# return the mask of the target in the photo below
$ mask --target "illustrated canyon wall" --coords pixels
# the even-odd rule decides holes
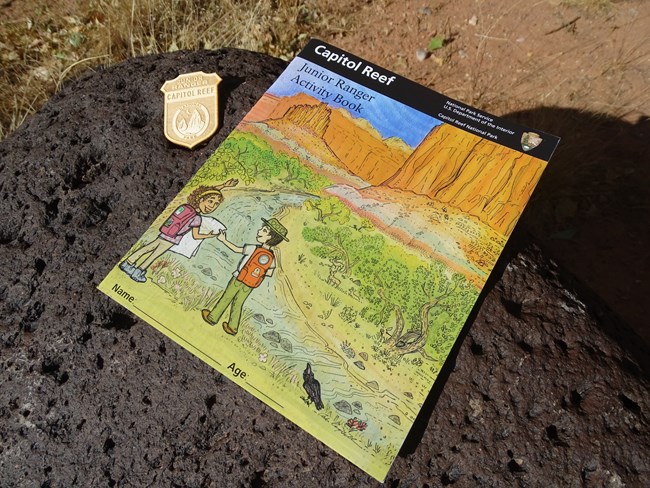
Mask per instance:
[[[531,156],[494,143],[446,124],[442,124],[434,128],[410,156],[401,169],[383,184],[392,188],[411,191],[448,204],[474,216],[505,235],[510,234],[544,169],[546,163]]]
[[[333,108],[304,93],[281,98],[265,95],[258,108],[248,117],[248,121],[261,121],[281,131],[288,137],[298,128],[323,141],[336,157],[336,164],[375,186],[383,186],[427,196],[432,199],[447,204],[476,217],[505,236],[510,234],[544,169],[546,163],[522,152],[516,151],[447,124],[436,126],[414,150],[397,138],[384,139],[365,119],[352,117],[345,110]]]
[[[384,139],[378,131],[365,119],[352,117],[344,110],[332,108],[326,104],[304,94],[298,94],[293,96],[283,98],[263,97],[257,111],[247,117],[247,121],[261,121],[281,131],[289,137],[296,127],[309,132],[323,141],[336,157],[339,166],[358,176],[372,185],[379,185],[389,178],[402,166],[413,149],[397,138]]]

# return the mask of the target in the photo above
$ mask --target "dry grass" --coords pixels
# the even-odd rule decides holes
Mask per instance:
[[[613,0],[563,0],[559,2],[565,5],[577,7],[584,10],[594,12],[607,12],[611,10],[613,6]]]
[[[327,36],[331,31],[344,29],[339,19],[344,19],[314,0],[215,0],[96,0],[89,2],[80,2],[73,14],[65,15],[63,8],[47,7],[35,9],[33,14],[0,22],[0,91],[0,140],[19,126],[29,114],[38,109],[59,87],[64,80],[94,66],[112,64],[134,56],[188,49],[216,49],[222,47],[237,47],[261,52],[287,59],[292,58],[310,36]]]

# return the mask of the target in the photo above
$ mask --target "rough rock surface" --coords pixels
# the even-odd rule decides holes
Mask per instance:
[[[322,444],[97,291],[96,285],[236,124],[284,67],[281,61],[248,52],[226,50],[213,52],[179,53],[135,59],[69,83],[0,147],[0,487],[130,486],[373,486],[376,482]],[[521,235],[510,246],[462,343],[453,370],[436,386],[385,483],[389,486],[580,486],[595,487],[650,486],[649,427],[650,398],[645,373],[647,352],[622,325]],[[184,71],[216,71],[225,79],[221,86],[223,128],[203,147],[192,152],[169,145],[162,135],[162,83]]]

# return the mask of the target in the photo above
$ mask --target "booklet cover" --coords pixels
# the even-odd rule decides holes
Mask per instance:
[[[323,42],[312,39],[99,286],[100,290],[377,479],[383,481],[558,141],[554,136],[515,125],[446,97]]]

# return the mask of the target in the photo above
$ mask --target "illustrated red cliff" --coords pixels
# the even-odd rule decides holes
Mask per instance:
[[[312,40],[100,285],[100,289],[197,356],[379,480],[383,480],[458,337],[486,281],[557,144],[557,137],[513,124],[450,99],[320,41]]]

